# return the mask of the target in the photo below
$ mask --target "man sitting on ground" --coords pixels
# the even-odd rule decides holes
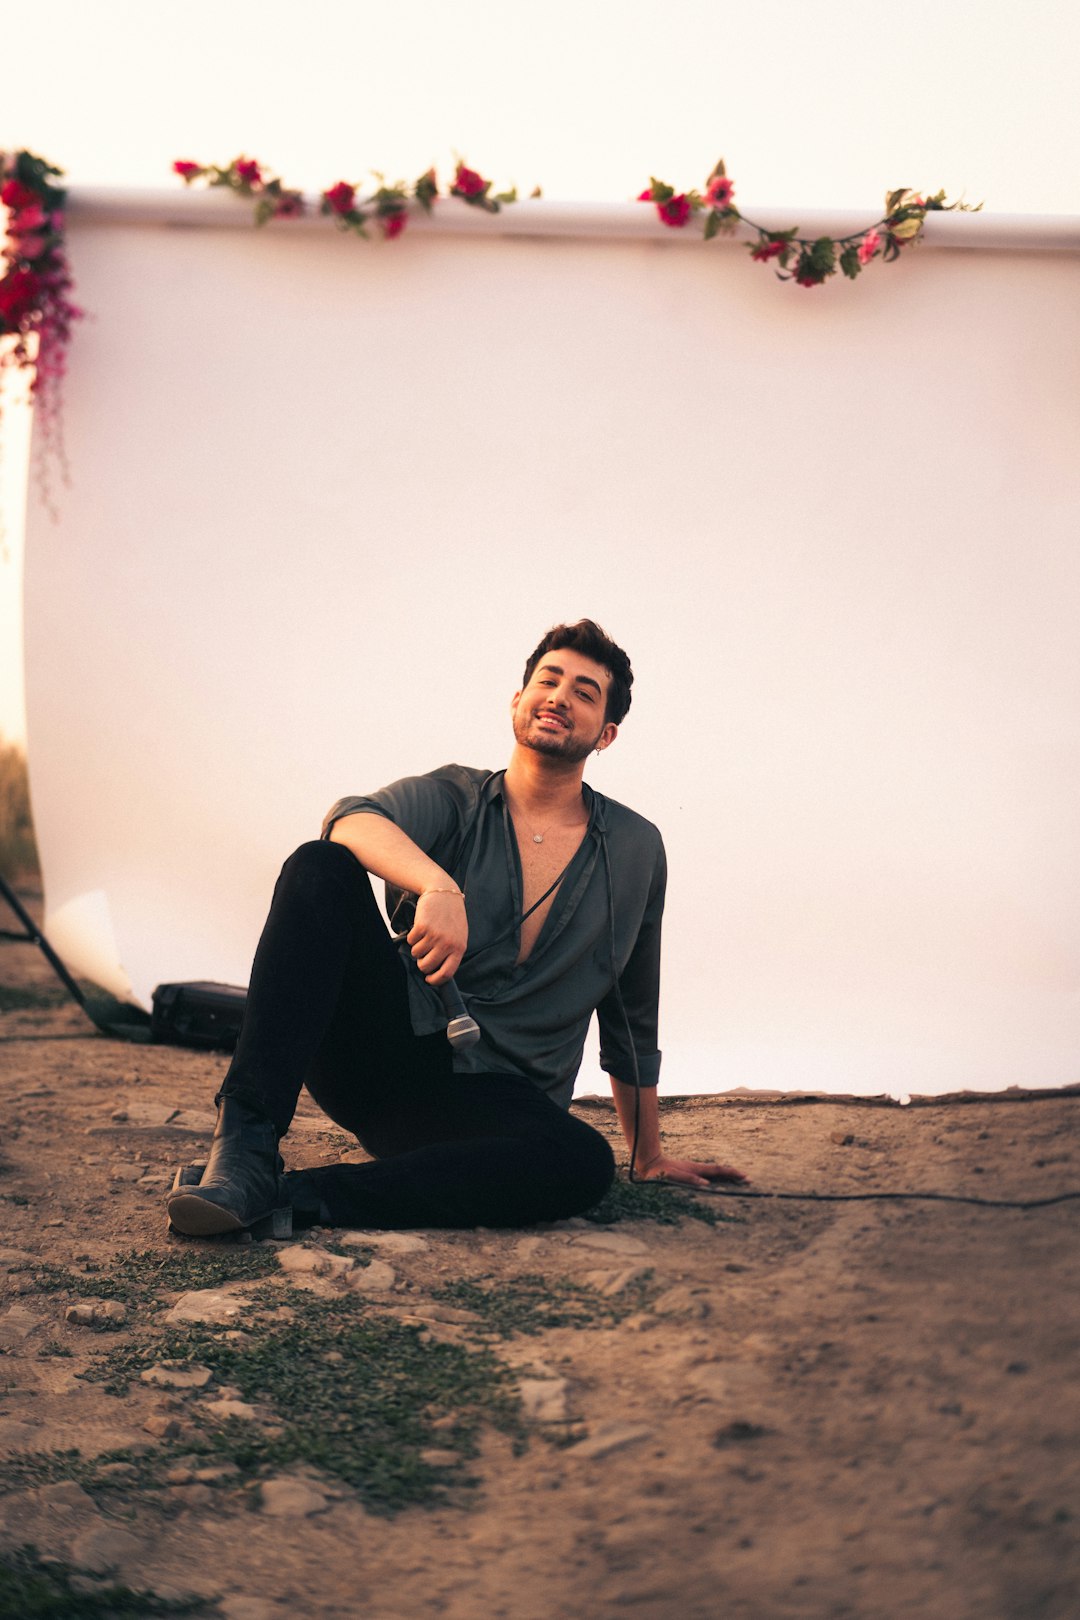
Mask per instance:
[[[203,1174],[182,1171],[167,1203],[172,1226],[194,1237],[240,1230],[268,1220],[381,1228],[504,1226],[570,1217],[596,1204],[614,1179],[614,1158],[604,1137],[568,1111],[591,1015],[599,1016],[601,1052],[637,1176],[696,1185],[747,1179],[729,1166],[673,1158],[663,1151],[659,1129],[657,1015],[666,864],[660,833],[650,822],[583,783],[585,760],[611,746],[629,706],[633,678],[628,657],[592,620],[550,629],[530,658],[511,706],[514,741],[509,767],[497,773],[451,765],[333,805],[319,841],[301,845],[282,870],[257,953],[239,1043],[220,1092],[218,1124]],[[284,1173],[278,1150],[304,1083],[318,1104],[374,1157],[372,1161]],[[442,991],[454,980],[480,1033],[474,1045],[450,1046]],[[396,937],[386,931],[367,874],[384,879]]]

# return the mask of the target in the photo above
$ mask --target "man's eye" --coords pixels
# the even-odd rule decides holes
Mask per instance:
[[[581,699],[591,704],[595,701],[595,696],[591,691],[585,690],[579,690],[577,696]]]

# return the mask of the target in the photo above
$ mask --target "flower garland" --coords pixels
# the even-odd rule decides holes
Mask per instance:
[[[85,313],[72,302],[73,282],[64,246],[64,190],[56,184],[63,171],[26,150],[0,154],[0,202],[8,223],[0,252],[0,406],[4,370],[11,367],[32,373],[30,389],[40,434],[37,466],[44,503],[50,508],[48,466],[54,457],[66,482],[61,415],[61,396],[73,326]],[[637,200],[653,202],[664,225],[680,229],[704,212],[704,241],[741,224],[755,234],[747,246],[754,261],[775,264],[777,277],[804,287],[819,286],[839,271],[852,281],[876,258],[888,263],[920,235],[928,212],[977,211],[982,205],[946,201],[944,190],[926,198],[905,187],[887,193],[883,218],[853,234],[837,238],[800,236],[798,228],[771,230],[745,217],[734,203],[734,186],[721,159],[709,176],[703,191],[679,192],[655,176]],[[411,202],[428,212],[443,194],[433,167],[410,185],[374,174],[376,185],[366,196],[360,183],[340,179],[321,193],[319,211],[341,229],[366,238],[372,221],[387,241],[398,237],[407,226]],[[223,167],[178,159],[172,169],[186,184],[225,188],[255,203],[255,224],[300,217],[308,209],[303,195],[255,160],[241,155]],[[446,195],[492,214],[519,199],[516,188],[493,193],[492,182],[458,159]]]
[[[703,235],[706,241],[743,223],[757,238],[746,245],[757,262],[776,261],[778,277],[804,287],[820,286],[839,270],[851,281],[876,257],[888,263],[919,236],[929,211],[978,211],[982,205],[946,201],[943,189],[927,199],[904,187],[887,194],[884,217],[848,237],[800,237],[797,226],[786,230],[767,229],[744,217],[734,203],[734,185],[721,158],[709,176],[704,191],[675,192],[674,187],[654,177],[636,200],[653,202],[664,225],[682,229],[700,211],[706,214]],[[364,199],[358,184],[340,180],[321,193],[320,212],[333,218],[337,226],[367,238],[367,222],[374,218],[386,240],[396,238],[407,225],[409,201],[416,201],[428,214],[440,193],[436,172],[432,167],[409,188],[404,182],[387,185],[377,173],[378,187]],[[302,193],[289,188],[252,158],[238,157],[225,167],[178,159],[172,169],[189,185],[197,181],[255,199],[255,223],[261,225],[275,218],[294,218],[306,211]],[[490,182],[458,160],[448,194],[493,213],[518,199],[516,188],[492,195]],[[530,195],[542,195],[538,186]]]
[[[7,213],[7,228],[0,256],[0,385],[7,367],[32,372],[30,389],[43,448],[37,465],[44,504],[52,511],[48,473],[49,460],[54,457],[66,482],[61,415],[61,398],[72,326],[85,313],[71,301],[73,282],[64,247],[64,207],[67,193],[53,182],[63,171],[26,150],[0,155],[0,201]]]
[[[321,193],[320,213],[333,219],[338,227],[366,238],[368,221],[374,218],[387,241],[400,235],[407,223],[409,201],[416,201],[428,214],[440,193],[436,171],[431,167],[410,186],[400,181],[387,185],[382,174],[375,173],[376,187],[369,197],[362,197],[360,184],[341,179]],[[211,188],[227,188],[242,197],[255,199],[255,224],[263,225],[276,218],[297,218],[307,209],[301,193],[285,186],[282,180],[254,159],[236,157],[228,166],[202,165],[189,160],[176,160],[172,170],[189,186],[199,181]],[[458,160],[448,194],[489,213],[498,213],[503,205],[518,201],[516,188],[492,194],[492,182]],[[538,187],[531,195],[540,196]]]
[[[777,261],[777,277],[804,287],[820,286],[838,271],[853,281],[873,259],[880,257],[884,263],[897,258],[902,248],[918,239],[928,212],[957,210],[977,213],[983,204],[947,203],[943,189],[927,199],[904,187],[886,195],[884,216],[873,224],[847,236],[810,238],[798,235],[798,226],[787,230],[769,230],[743,216],[733,202],[734,188],[722,158],[710,173],[703,195],[695,190],[682,193],[655,177],[636,200],[654,202],[659,217],[668,227],[683,228],[695,214],[707,210],[703,234],[707,242],[720,232],[730,232],[740,222],[755,233],[757,240],[746,244],[755,262]]]

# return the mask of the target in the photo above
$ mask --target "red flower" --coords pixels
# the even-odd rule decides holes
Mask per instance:
[[[705,193],[706,201],[715,208],[722,210],[730,206],[734,191],[734,184],[732,180],[725,176],[714,175],[709,181]]]
[[[690,204],[685,194],[677,194],[665,202],[657,205],[657,212],[662,221],[670,227],[684,227],[691,214]]]
[[[286,192],[277,198],[274,205],[273,217],[287,219],[301,216],[304,211],[303,198],[299,193],[291,192]]]
[[[405,210],[398,210],[382,216],[381,222],[384,236],[387,241],[396,238],[405,228],[408,216]]]
[[[237,178],[243,183],[253,187],[262,184],[262,174],[258,163],[254,160],[238,159],[235,163],[234,167]]]
[[[356,188],[344,181],[340,181],[323,193],[324,200],[329,209],[339,216],[344,216],[352,210],[354,205]]]
[[[17,327],[21,320],[33,312],[40,289],[40,278],[32,271],[25,269],[15,269],[0,281],[0,318],[6,321],[11,328]]]
[[[461,197],[469,197],[482,195],[485,191],[488,184],[477,172],[466,167],[463,163],[458,163],[456,170],[452,191]]]
[[[10,179],[0,189],[0,202],[9,209],[15,211],[39,204],[41,200],[38,193],[15,179]]]
[[[814,274],[810,273],[795,277],[797,285],[805,287],[813,287],[821,285],[824,279]]]
[[[757,247],[753,249],[751,256],[753,260],[764,262],[780,255],[787,244],[783,239],[775,240],[760,241]]]
[[[203,166],[188,160],[178,160],[173,163],[173,172],[186,181],[200,174]]]
[[[652,192],[651,187],[642,191],[638,196],[636,200],[645,202],[652,201]]]

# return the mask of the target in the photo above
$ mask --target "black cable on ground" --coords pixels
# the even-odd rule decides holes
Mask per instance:
[[[719,1187],[689,1187],[684,1183],[671,1181],[664,1184],[679,1186],[685,1191],[723,1197],[769,1199],[796,1201],[884,1201],[917,1200],[950,1202],[997,1208],[1030,1209],[1042,1208],[1080,1198],[1080,1191],[1071,1191],[1045,1198],[1021,1201],[932,1192],[893,1192],[837,1193],[769,1191]]]

